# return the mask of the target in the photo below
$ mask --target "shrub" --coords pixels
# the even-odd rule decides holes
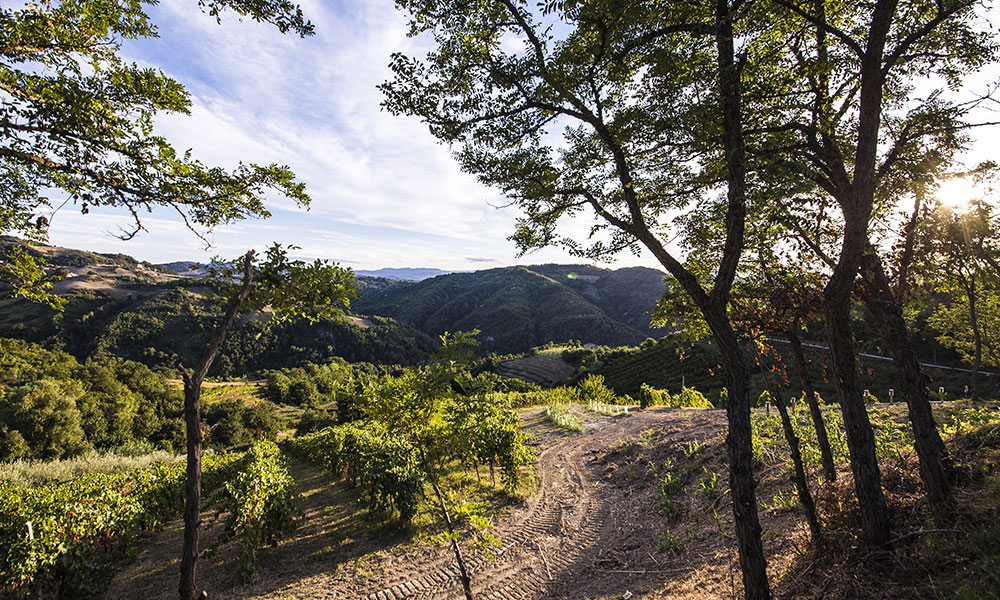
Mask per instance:
[[[713,408],[712,404],[705,396],[695,389],[684,386],[679,394],[672,395],[666,390],[660,390],[647,385],[643,384],[640,390],[640,406],[644,408],[651,406],[663,406],[679,408],[685,407],[690,408]]]
[[[289,474],[282,453],[272,441],[262,441],[253,445],[235,467],[235,476],[224,484],[219,511],[228,511],[229,515],[225,522],[224,534],[220,541],[236,536],[240,539],[240,564],[241,576],[246,583],[256,579],[256,551],[264,545],[273,545],[295,528],[295,517],[299,510],[293,502],[297,496],[293,479]]]
[[[291,381],[287,376],[280,372],[275,371],[269,374],[266,381],[266,394],[268,399],[277,404],[283,404],[288,402],[289,389],[291,385]]]
[[[335,426],[337,422],[336,414],[332,414],[327,410],[320,408],[308,408],[303,413],[297,426],[295,436],[303,436],[321,430],[327,427]]]
[[[605,385],[604,377],[600,375],[590,375],[579,383],[581,401],[586,402],[592,401],[604,404],[616,404],[618,399],[614,392]]]
[[[391,434],[382,426],[375,424],[356,425],[350,424],[325,428],[324,430],[290,440],[291,448],[310,462],[323,466],[333,473],[342,474],[347,480],[361,489],[370,513],[397,511],[401,520],[409,521],[414,515],[425,475],[420,468],[417,450],[401,436]]]

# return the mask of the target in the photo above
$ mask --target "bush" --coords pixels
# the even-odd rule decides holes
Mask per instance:
[[[309,408],[304,411],[297,426],[295,435],[299,437],[321,430],[325,428],[337,425],[337,416],[322,408]]]
[[[287,376],[280,372],[275,371],[269,374],[266,381],[266,395],[269,400],[277,404],[283,404],[288,402],[289,389],[291,385],[291,381]]]
[[[240,567],[242,579],[247,583],[256,580],[256,550],[265,545],[273,545],[296,527],[294,518],[299,511],[293,502],[297,496],[293,479],[289,474],[282,454],[273,442],[263,441],[255,444],[235,466],[235,477],[224,484],[219,512],[225,511],[229,513],[221,541],[236,536],[240,539]]]
[[[316,386],[311,379],[301,379],[292,382],[289,388],[286,402],[302,407],[312,406],[318,399],[318,394]]]
[[[225,447],[244,446],[263,439],[275,440],[278,432],[284,428],[284,421],[273,404],[265,401],[248,402],[235,399],[227,399],[205,404],[203,419],[210,427],[207,439],[210,444]]]
[[[655,406],[705,408],[713,408],[711,402],[702,394],[693,388],[683,387],[679,394],[673,395],[668,391],[654,388],[644,383],[640,389],[639,399],[641,408]]]
[[[590,375],[579,383],[581,401],[586,402],[592,401],[603,404],[617,404],[619,399],[612,390],[605,385],[604,377],[599,375]]]
[[[9,460],[15,458],[33,458],[50,459],[77,456],[89,448],[81,422],[81,415],[75,401],[83,395],[81,386],[75,382],[68,382],[64,385],[46,379],[14,388],[0,403],[0,421],[6,424],[4,439],[0,442],[11,455],[0,455],[0,460]]]
[[[293,438],[290,442],[290,447],[309,461],[324,467],[333,473],[344,475],[350,482],[362,490],[369,513],[390,513],[396,511],[402,521],[409,521],[414,515],[425,475],[420,468],[417,450],[401,436],[391,434],[382,426],[375,424],[354,425],[350,424],[325,429],[305,436]]]

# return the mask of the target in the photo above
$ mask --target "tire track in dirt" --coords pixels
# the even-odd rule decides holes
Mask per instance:
[[[588,553],[600,539],[610,508],[595,492],[595,484],[584,458],[585,452],[593,446],[596,437],[604,437],[623,427],[610,418],[600,417],[591,430],[581,434],[567,435],[541,452],[537,460],[536,467],[540,482],[539,489],[507,523],[501,524],[494,533],[501,541],[502,546],[492,560],[466,553],[466,560],[472,579],[473,592],[476,597],[493,600],[542,597],[553,581],[573,576],[573,571],[593,561],[593,553]],[[379,588],[363,596],[368,600],[438,600],[463,596],[458,569],[450,547],[441,546],[429,557],[425,548],[400,557],[382,576]]]

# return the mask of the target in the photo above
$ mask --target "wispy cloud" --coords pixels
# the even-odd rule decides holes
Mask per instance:
[[[308,213],[277,194],[267,202],[274,218],[240,223],[211,232],[212,250],[201,250],[201,242],[167,211],[154,211],[146,223],[149,232],[124,245],[106,233],[118,222],[113,212],[60,216],[52,230],[52,243],[126,253],[148,260],[205,260],[207,255],[235,256],[273,241],[299,245],[298,256],[330,258],[366,267],[423,265],[448,269],[470,263],[580,262],[558,249],[548,249],[517,260],[515,247],[508,239],[518,213],[516,207],[493,208],[506,203],[497,191],[481,186],[473,176],[461,172],[446,147],[438,143],[417,119],[395,117],[380,109],[381,95],[376,86],[391,76],[387,66],[392,51],[421,55],[427,50],[422,41],[406,37],[406,20],[390,0],[369,0],[365,2],[305,0],[302,7],[316,26],[317,35],[304,39],[279,33],[272,27],[224,14],[221,26],[188,3],[166,2],[148,8],[161,33],[160,40],[128,42],[123,51],[132,60],[159,68],[185,84],[192,97],[191,115],[166,115],[157,120],[157,130],[181,149],[192,148],[196,157],[206,163],[231,167],[241,162],[288,164],[307,185],[312,201]],[[566,231],[585,236],[591,222],[585,218],[569,224]],[[626,260],[630,263],[648,263],[648,258]]]

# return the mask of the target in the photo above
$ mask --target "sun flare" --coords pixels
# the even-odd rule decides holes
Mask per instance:
[[[981,195],[981,190],[978,189],[974,182],[969,179],[962,177],[955,177],[941,181],[935,196],[943,205],[955,209],[963,209],[967,207],[973,199]]]

